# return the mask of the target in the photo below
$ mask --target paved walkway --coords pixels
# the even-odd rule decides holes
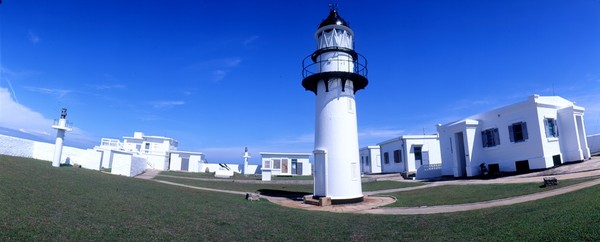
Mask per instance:
[[[148,169],[142,173],[136,176],[135,177],[135,178],[149,180],[153,179],[161,172],[160,170]]]
[[[483,202],[453,205],[430,206],[416,207],[396,207],[384,208],[380,207],[396,202],[395,198],[386,196],[373,196],[379,194],[429,188],[434,186],[449,185],[490,184],[524,183],[539,182],[541,185],[545,176],[553,176],[559,180],[564,180],[591,177],[600,177],[600,157],[593,157],[592,159],[581,163],[565,165],[560,167],[539,172],[516,176],[505,177],[496,179],[484,180],[457,180],[430,182],[423,186],[393,189],[382,190],[370,192],[364,192],[365,196],[364,202],[354,204],[336,205],[322,207],[306,204],[301,201],[294,200],[282,197],[260,196],[271,202],[284,206],[294,208],[317,211],[325,211],[341,213],[384,214],[406,214],[404,215],[423,214],[448,213],[473,210],[510,205],[537,200],[567,193],[600,184],[600,178],[590,181],[548,191],[508,198]],[[194,189],[242,195],[246,195],[246,192],[242,192],[191,186],[168,181],[154,180],[153,178],[158,175],[161,171],[153,170],[148,170],[136,178],[151,180],[160,183]],[[396,180],[401,181],[396,176],[385,176],[383,180]]]

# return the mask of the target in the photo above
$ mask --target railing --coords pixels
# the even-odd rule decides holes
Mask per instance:
[[[169,151],[160,151],[148,149],[141,149],[140,152],[140,154],[146,154],[155,155],[159,155],[163,156],[168,154],[166,153]]]
[[[101,145],[99,146],[103,147],[112,148],[123,149],[123,144],[119,141],[121,140],[116,139],[102,138],[101,141]]]
[[[348,59],[344,59],[339,57],[335,57],[324,60],[313,61],[312,54],[303,59],[302,66],[302,77],[305,78],[312,75],[319,73],[326,72],[349,72],[358,74],[367,77],[368,73],[367,65],[367,61],[365,57],[357,53],[358,58],[354,59],[350,58]],[[326,67],[324,71],[320,69]]]
[[[73,123],[68,121],[65,122],[65,127],[69,129],[72,129],[73,125]],[[59,126],[59,127],[61,126],[60,121],[60,119],[54,119],[53,124],[53,126]]]

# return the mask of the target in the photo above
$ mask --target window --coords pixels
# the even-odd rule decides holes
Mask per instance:
[[[558,137],[558,128],[557,126],[556,119],[552,118],[546,118],[545,117],[544,122],[546,133],[546,137],[549,138],[554,137]]]
[[[281,169],[281,160],[279,159],[273,159],[273,169]]]
[[[482,138],[482,144],[484,148],[487,147],[493,147],[499,145],[500,145],[499,133],[497,128],[489,128],[491,129],[487,129],[481,132]]]
[[[518,122],[508,126],[509,132],[510,141],[513,142],[517,143],[518,142],[522,142],[528,139],[528,135],[526,122]]]
[[[369,156],[366,156],[366,161],[365,159],[366,165],[369,165]]]
[[[365,164],[364,160],[364,156],[361,156],[361,164]]]
[[[264,162],[263,167],[267,169],[270,169],[271,167],[271,160],[267,159],[268,160],[264,160]]]
[[[402,161],[401,158],[401,150],[395,150],[394,153],[394,162],[396,163],[400,163]]]
[[[385,164],[389,164],[389,153],[388,152],[384,152],[384,162]]]

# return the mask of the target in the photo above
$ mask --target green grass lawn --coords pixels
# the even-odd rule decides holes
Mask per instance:
[[[589,179],[576,179],[574,180],[564,180],[559,182],[559,185],[541,188],[542,182],[538,183],[502,184],[484,184],[462,185],[445,185],[434,187],[401,192],[384,194],[385,195],[393,196],[397,198],[396,202],[386,206],[391,207],[413,207],[426,206],[447,205],[480,202],[494,200],[542,192],[571,185],[591,180]]]
[[[292,209],[273,204],[266,201],[252,202],[246,201],[243,196],[195,190],[161,184],[156,182],[116,176],[84,169],[69,167],[53,168],[49,162],[28,159],[0,156],[0,241],[18,241],[58,240],[79,241],[98,240],[107,241],[191,240],[246,241],[250,240],[287,241],[361,241],[365,240],[384,241],[564,241],[600,241],[600,185],[567,194],[512,206],[446,214],[408,216],[343,214]]]

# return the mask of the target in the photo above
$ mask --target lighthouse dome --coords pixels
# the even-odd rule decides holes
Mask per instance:
[[[350,27],[348,23],[341,17],[335,9],[332,9],[330,12],[328,17],[322,21],[320,25],[319,24],[319,28],[329,25],[341,25],[346,27]]]

